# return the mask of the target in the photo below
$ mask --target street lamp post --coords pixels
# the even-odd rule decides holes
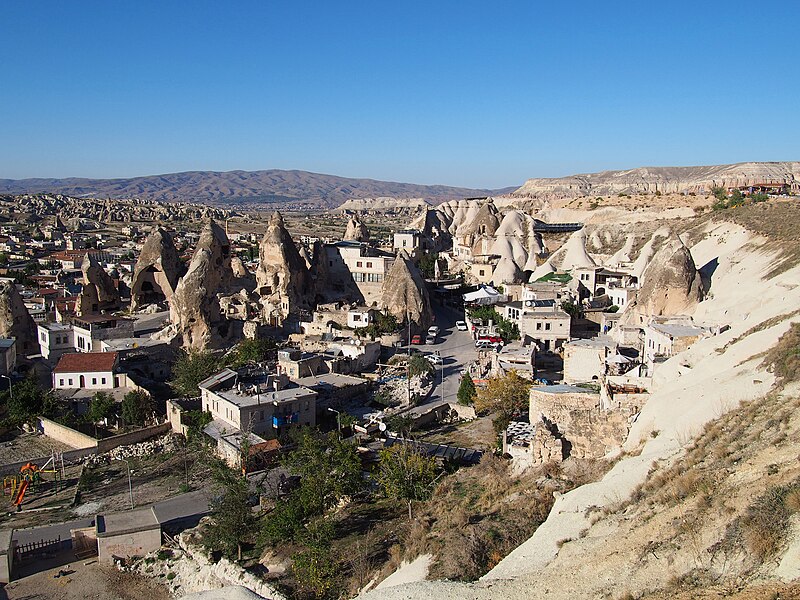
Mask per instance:
[[[134,509],[134,505],[132,493],[132,484],[130,464],[128,460],[125,459],[127,470],[129,485],[129,497],[132,511]]]
[[[341,428],[340,411],[337,410],[330,407],[327,408],[328,411],[336,413],[337,425],[337,434],[339,439],[341,440]]]

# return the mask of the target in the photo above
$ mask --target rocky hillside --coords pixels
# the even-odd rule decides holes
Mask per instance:
[[[622,193],[629,194],[676,193],[705,193],[715,186],[730,187],[751,185],[759,183],[784,183],[793,187],[794,191],[800,190],[800,162],[748,162],[725,165],[686,167],[642,167],[629,170],[608,171],[557,178],[538,178],[530,179],[512,194],[518,197],[560,197],[598,196]]]
[[[796,205],[785,203],[768,206],[753,205],[687,221],[681,236],[697,265],[707,266],[708,294],[691,312],[697,322],[722,327],[719,334],[701,340],[663,363],[653,381],[652,395],[634,423],[618,461],[601,479],[557,496],[548,517],[531,538],[512,551],[478,582],[467,584],[445,581],[419,582],[366,594],[364,598],[445,600],[467,597],[479,599],[566,598],[800,598],[800,471],[797,460],[800,390],[800,260],[796,251],[799,235]]]
[[[481,190],[435,185],[422,185],[381,181],[368,179],[354,179],[302,171],[264,170],[260,171],[234,171],[226,172],[196,171],[121,179],[86,179],[82,178],[48,179],[43,178],[16,180],[0,179],[0,193],[14,194],[35,193],[57,193],[75,196],[119,199],[124,198],[137,198],[146,200],[199,202],[224,206],[234,205],[255,208],[271,205],[277,207],[301,209],[333,208],[352,198],[420,198],[436,201],[473,196],[481,196],[509,192],[514,188],[499,190]]]

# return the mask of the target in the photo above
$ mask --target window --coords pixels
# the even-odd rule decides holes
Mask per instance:
[[[43,332],[41,332],[40,335],[41,341],[46,341],[46,334]]]
[[[485,274],[485,273],[484,269],[480,269],[479,272],[479,276],[484,276]]]
[[[367,268],[372,268],[373,264],[372,262],[367,262],[366,265]]]
[[[59,379],[59,384],[60,386],[64,386],[64,379]]]
[[[106,383],[106,378],[104,377],[102,379],[101,377],[101,382],[104,386]]]
[[[542,324],[541,322],[537,322],[536,325],[536,329],[537,331],[542,329]]]
[[[551,329],[551,323],[547,322],[546,324],[545,322],[545,330],[548,331]]]
[[[73,379],[71,378],[69,378],[68,380],[68,384],[71,388],[73,384]]]
[[[404,239],[402,241],[402,246],[404,249],[407,245],[407,241],[408,240]]]
[[[92,378],[92,385],[96,385],[97,383],[97,378]]]
[[[356,263],[356,267],[362,267],[362,261],[357,261]]]

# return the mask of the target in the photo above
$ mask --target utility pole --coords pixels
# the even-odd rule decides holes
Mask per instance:
[[[340,411],[337,410],[330,407],[327,408],[328,411],[336,413],[337,425],[337,431],[338,439],[340,440],[342,439],[341,434],[341,428]]]
[[[134,508],[134,505],[132,493],[132,485],[130,465],[129,461],[125,458],[127,469],[129,485],[129,497],[131,506],[131,510],[135,509]]]

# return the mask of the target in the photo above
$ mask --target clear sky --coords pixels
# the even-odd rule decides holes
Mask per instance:
[[[0,7],[3,31],[0,42],[0,177],[122,177],[190,170],[297,169],[355,177],[482,187],[520,185],[526,178],[640,166],[713,164],[754,160],[800,160],[800,54],[797,37],[800,3],[796,1],[526,1],[515,2],[342,0],[300,1],[5,1]]]

